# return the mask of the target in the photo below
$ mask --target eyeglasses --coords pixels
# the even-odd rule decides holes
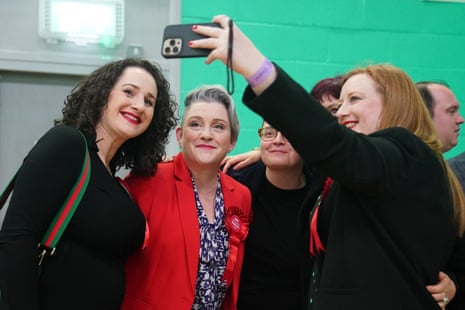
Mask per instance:
[[[270,141],[275,139],[277,136],[279,132],[279,131],[274,128],[270,127],[266,127],[264,128],[259,128],[258,130],[258,134],[262,140],[266,141]],[[285,137],[281,134],[282,140],[283,138],[286,142],[287,141],[286,137]]]

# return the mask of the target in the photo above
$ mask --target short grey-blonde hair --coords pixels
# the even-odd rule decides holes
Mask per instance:
[[[193,103],[201,101],[208,102],[216,102],[222,104],[226,109],[231,129],[231,141],[236,142],[238,138],[239,132],[239,122],[234,102],[232,98],[228,93],[223,86],[219,85],[204,85],[194,89],[188,93],[184,101],[184,107],[185,107],[183,115],[181,119],[181,126],[184,122],[184,116],[189,108]]]

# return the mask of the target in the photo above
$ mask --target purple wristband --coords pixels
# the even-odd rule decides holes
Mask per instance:
[[[273,70],[274,65],[267,59],[265,59],[259,68],[251,77],[247,79],[248,84],[252,87],[256,87],[262,83],[269,77]]]

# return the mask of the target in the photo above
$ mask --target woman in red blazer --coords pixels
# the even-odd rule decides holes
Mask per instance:
[[[191,92],[185,99],[185,110],[181,125],[176,131],[176,136],[182,151],[170,162],[163,163],[158,166],[155,176],[147,177],[129,176],[126,181],[129,190],[146,216],[148,226],[145,248],[129,258],[126,269],[127,282],[125,299],[122,310],[161,309],[165,310],[216,309],[235,309],[244,252],[244,241],[247,235],[251,214],[251,196],[248,189],[219,170],[221,162],[237,141],[239,126],[232,99],[221,86],[205,86]]]

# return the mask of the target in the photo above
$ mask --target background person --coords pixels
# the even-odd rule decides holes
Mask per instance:
[[[459,103],[455,95],[452,91],[446,84],[435,82],[424,81],[424,82],[415,83],[429,111],[442,145],[442,152],[444,153],[448,151],[452,148],[457,145],[460,127],[465,122],[464,118],[460,115],[459,108]]]
[[[302,296],[307,294],[301,291],[301,280],[308,282],[310,265],[305,268],[300,267],[300,252],[297,246],[297,222],[299,209],[309,188],[311,180],[310,171],[305,167],[301,158],[283,135],[264,121],[262,126],[259,130],[261,160],[243,169],[228,171],[231,175],[249,188],[252,194],[253,219],[246,242],[244,262],[239,292],[238,309],[244,310],[251,309],[301,309]]]
[[[219,170],[220,165],[226,154],[232,150],[237,140],[239,129],[239,123],[232,99],[221,86],[204,86],[190,92],[185,99],[185,108],[180,127],[176,128],[176,137],[182,150],[172,161],[160,164],[156,174],[148,177],[129,176],[126,180],[129,190],[140,206],[147,219],[150,235],[146,248],[138,252],[129,259],[126,269],[127,279],[126,297],[122,309],[129,310],[150,308],[169,310],[212,309],[236,309],[237,298],[244,251],[244,240],[247,235],[251,214],[251,200],[250,191],[244,186]]]
[[[342,102],[339,99],[341,88],[345,78],[341,75],[338,76],[326,78],[321,80],[314,85],[309,94],[315,99],[321,103],[323,107],[327,110],[334,116],[335,116]]]
[[[144,239],[145,227],[144,217],[135,203],[115,177],[115,172],[121,167],[126,167],[141,175],[149,175],[154,172],[157,164],[162,158],[170,129],[175,125],[175,103],[171,100],[168,83],[158,66],[144,60],[124,59],[104,65],[82,80],[66,99],[63,111],[62,125],[53,128],[43,135],[27,156],[20,171],[0,235],[0,256],[1,308],[10,310],[99,309],[119,309],[124,296],[124,265],[129,254],[141,247]],[[39,275],[37,245],[78,177],[82,164],[85,145],[80,132],[84,134],[87,140],[91,164],[90,181],[84,196],[62,238],[54,255],[45,257]]]

